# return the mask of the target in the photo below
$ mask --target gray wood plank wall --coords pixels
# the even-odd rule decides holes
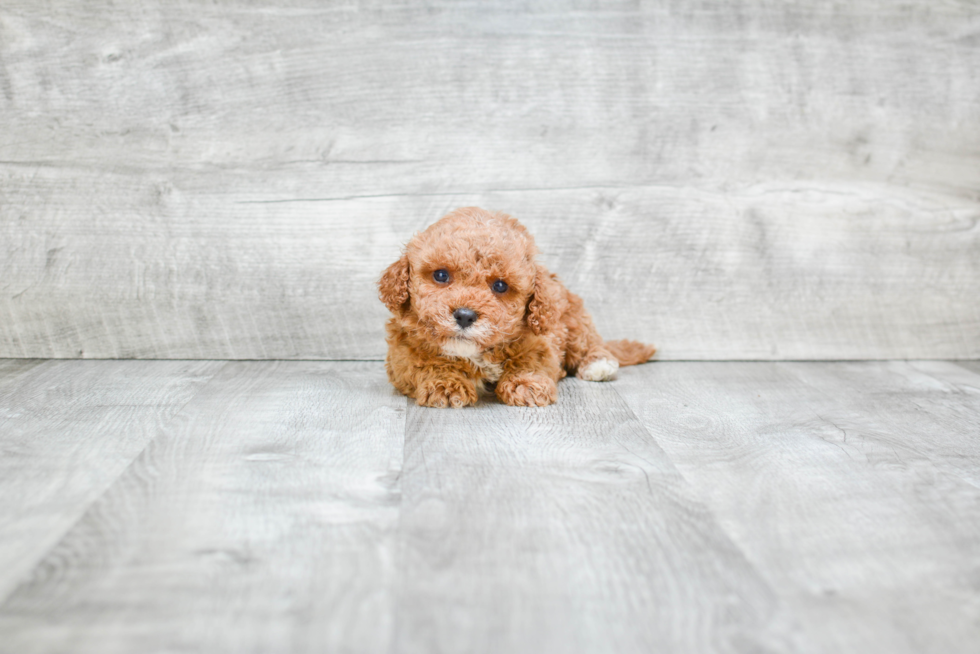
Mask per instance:
[[[372,283],[410,235],[455,206],[475,204],[515,214],[536,233],[546,262],[586,299],[604,335],[655,341],[664,359],[978,358],[980,353],[980,22],[975,2],[767,2],[629,3],[251,2],[111,3],[7,0],[0,13],[0,357],[293,358],[379,358],[385,314]]]

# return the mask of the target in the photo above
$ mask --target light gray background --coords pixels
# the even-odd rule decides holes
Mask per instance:
[[[329,652],[562,654],[595,653],[976,654],[980,634],[980,361],[781,361],[777,359],[980,358],[980,3],[943,1],[591,3],[136,1],[118,3],[0,1],[0,654]],[[555,406],[524,410],[488,399],[461,411],[426,410],[393,390],[379,361],[51,360],[46,357],[380,359],[386,314],[373,283],[410,235],[454,207],[469,203],[513,213],[534,230],[548,265],[585,298],[605,336],[655,341],[663,359],[774,359],[668,362],[626,368],[608,385],[563,379]]]
[[[546,263],[583,297],[606,338],[630,337],[657,343],[663,359],[980,358],[980,12],[975,2],[755,2],[635,3],[245,2],[41,3],[7,0],[0,16],[0,357],[277,358],[377,359],[383,356],[384,310],[373,283],[410,235],[457,206],[474,204],[514,214],[536,233]]]

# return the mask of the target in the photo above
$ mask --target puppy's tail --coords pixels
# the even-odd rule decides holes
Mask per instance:
[[[655,354],[656,350],[655,346],[629,340],[618,340],[614,341],[606,341],[603,346],[615,356],[621,366],[625,366],[634,365],[646,362]]]

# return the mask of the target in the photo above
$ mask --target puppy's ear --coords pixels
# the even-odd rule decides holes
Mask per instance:
[[[563,297],[563,286],[542,266],[538,265],[534,283],[534,288],[528,303],[526,321],[532,332],[538,335],[552,331],[556,329],[561,318],[561,308]]]
[[[393,314],[400,315],[404,313],[409,297],[408,281],[410,273],[408,259],[404,254],[399,260],[389,266],[383,274],[378,283],[380,299]]]

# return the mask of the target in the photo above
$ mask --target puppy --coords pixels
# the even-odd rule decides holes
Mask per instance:
[[[498,398],[507,405],[544,406],[557,401],[557,382],[568,373],[592,382],[613,379],[619,366],[645,362],[655,353],[655,347],[632,341],[603,342],[581,300],[534,259],[537,253],[533,238],[518,221],[507,215],[472,207],[455,210],[412,238],[400,259],[387,268],[379,282],[380,299],[394,315],[387,323],[387,375],[397,390],[427,407],[462,407],[476,403],[479,389],[494,390]]]

